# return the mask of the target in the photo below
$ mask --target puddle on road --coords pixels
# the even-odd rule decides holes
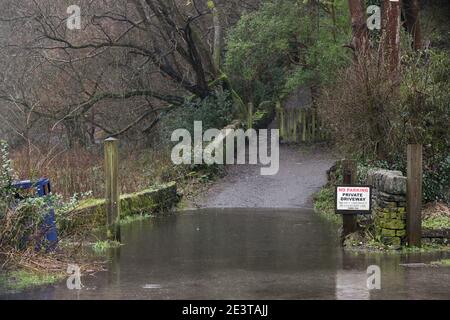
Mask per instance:
[[[82,277],[83,289],[79,291],[68,290],[65,283],[1,297],[11,299],[450,299],[450,268],[408,268],[400,264],[425,263],[448,256],[444,253],[428,254],[368,254],[344,252],[339,246],[337,234],[335,228],[307,209],[204,209],[194,211],[186,211],[169,216],[136,222],[122,227],[122,241],[125,245],[110,252],[111,261],[108,266],[108,271],[91,276]],[[381,290],[368,290],[366,269],[370,265],[378,265],[381,269]]]

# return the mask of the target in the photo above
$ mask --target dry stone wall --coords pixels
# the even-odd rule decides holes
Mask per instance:
[[[372,197],[373,217],[377,239],[387,245],[392,245],[397,246],[405,244],[406,238],[406,195],[407,179],[400,171],[396,171],[380,169],[372,169],[368,171],[367,179],[367,183],[373,187]]]

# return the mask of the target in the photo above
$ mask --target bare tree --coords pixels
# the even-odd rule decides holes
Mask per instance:
[[[34,0],[15,1],[5,0],[0,5],[2,10],[1,25],[7,29],[0,53],[6,65],[29,66],[28,70],[23,72],[26,81],[21,81],[15,68],[3,69],[0,90],[0,98],[4,103],[20,105],[35,115],[52,121],[52,129],[57,130],[64,128],[70,143],[86,144],[93,141],[96,129],[100,128],[109,135],[120,135],[136,130],[148,132],[158,120],[160,112],[175,106],[182,106],[187,98],[196,97],[203,99],[213,94],[224,82],[218,81],[224,28],[233,23],[242,11],[256,9],[259,1],[218,1],[210,2],[194,0],[132,0],[128,1],[114,0],[97,1],[83,0],[78,1],[82,14],[82,30],[69,30],[66,25],[68,15],[66,11],[72,1]]]

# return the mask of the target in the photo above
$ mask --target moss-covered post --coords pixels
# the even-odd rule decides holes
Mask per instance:
[[[119,223],[120,217],[120,200],[119,177],[119,161],[118,146],[119,140],[114,138],[107,138],[104,143],[105,169],[106,202],[107,224],[107,239],[115,241],[121,241],[120,232],[120,227]]]
[[[421,242],[422,230],[421,226],[422,192],[422,144],[409,144],[407,147],[407,241],[409,246],[421,247]]]

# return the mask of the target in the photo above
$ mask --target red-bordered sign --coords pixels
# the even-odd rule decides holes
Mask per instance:
[[[372,193],[371,186],[365,185],[335,185],[335,212],[338,214],[370,214],[372,208],[371,203],[371,199]]]

